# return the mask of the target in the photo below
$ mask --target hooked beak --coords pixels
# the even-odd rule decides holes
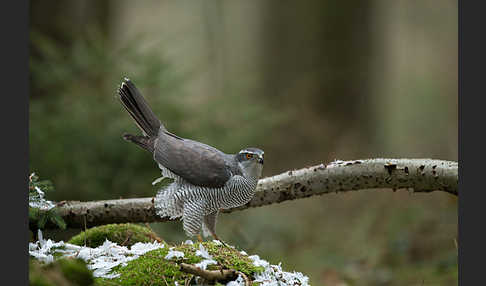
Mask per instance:
[[[259,156],[258,161],[258,163],[263,164],[264,162],[264,158],[261,156]]]

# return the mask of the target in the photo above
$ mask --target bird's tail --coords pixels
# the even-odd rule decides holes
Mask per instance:
[[[154,137],[142,136],[133,135],[124,133],[122,137],[123,137],[124,140],[134,143],[140,147],[152,153],[154,152]]]
[[[134,120],[139,128],[143,131],[144,135],[151,137],[157,137],[159,130],[162,125],[159,119],[155,115],[139,91],[131,81],[127,78],[125,78],[122,83],[118,91],[119,98],[122,104],[127,111]]]

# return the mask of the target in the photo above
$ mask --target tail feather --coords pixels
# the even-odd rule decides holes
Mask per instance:
[[[121,102],[124,107],[135,121],[137,125],[147,137],[156,137],[160,128],[162,125],[159,119],[155,115],[139,91],[131,81],[126,77],[118,90],[119,98]]]
[[[154,137],[143,136],[139,136],[128,134],[123,134],[123,139],[130,142],[134,143],[144,149],[152,153],[154,152]]]

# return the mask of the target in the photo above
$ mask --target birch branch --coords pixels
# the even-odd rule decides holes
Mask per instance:
[[[423,192],[442,191],[458,196],[458,163],[449,161],[426,159],[367,159],[369,160],[336,161],[327,165],[323,164],[297,170],[288,171],[278,175],[261,179],[258,183],[254,198],[246,204],[237,208],[223,210],[225,213],[297,199],[305,198],[317,195],[369,189],[388,189],[392,190],[407,189],[412,192]],[[134,198],[130,199],[107,200],[86,202],[70,201],[59,207],[59,212],[69,227],[76,227],[81,228],[111,223],[144,222],[157,222],[168,221],[167,217],[162,218],[156,215],[154,205],[154,198]]]

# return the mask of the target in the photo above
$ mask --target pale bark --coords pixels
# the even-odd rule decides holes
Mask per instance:
[[[277,203],[329,193],[373,189],[388,189],[393,190],[406,189],[412,192],[423,192],[442,191],[458,196],[458,163],[449,161],[426,159],[367,159],[369,160],[336,161],[327,165],[323,164],[297,170],[288,171],[278,175],[261,179],[258,184],[255,196],[250,202],[237,208],[222,211],[228,212]],[[69,227],[87,227],[111,223],[144,222],[161,222],[169,219],[156,216],[154,205],[154,198],[135,198],[131,199],[124,199],[84,202],[70,201],[59,207],[60,214],[66,222]]]
[[[182,263],[180,265],[180,270],[184,272],[192,274],[200,277],[209,282],[220,281],[227,281],[236,279],[239,273],[243,276],[245,280],[246,278],[245,285],[251,285],[248,280],[248,279],[244,273],[237,271],[233,269],[209,270],[204,270],[196,266],[190,264]]]

